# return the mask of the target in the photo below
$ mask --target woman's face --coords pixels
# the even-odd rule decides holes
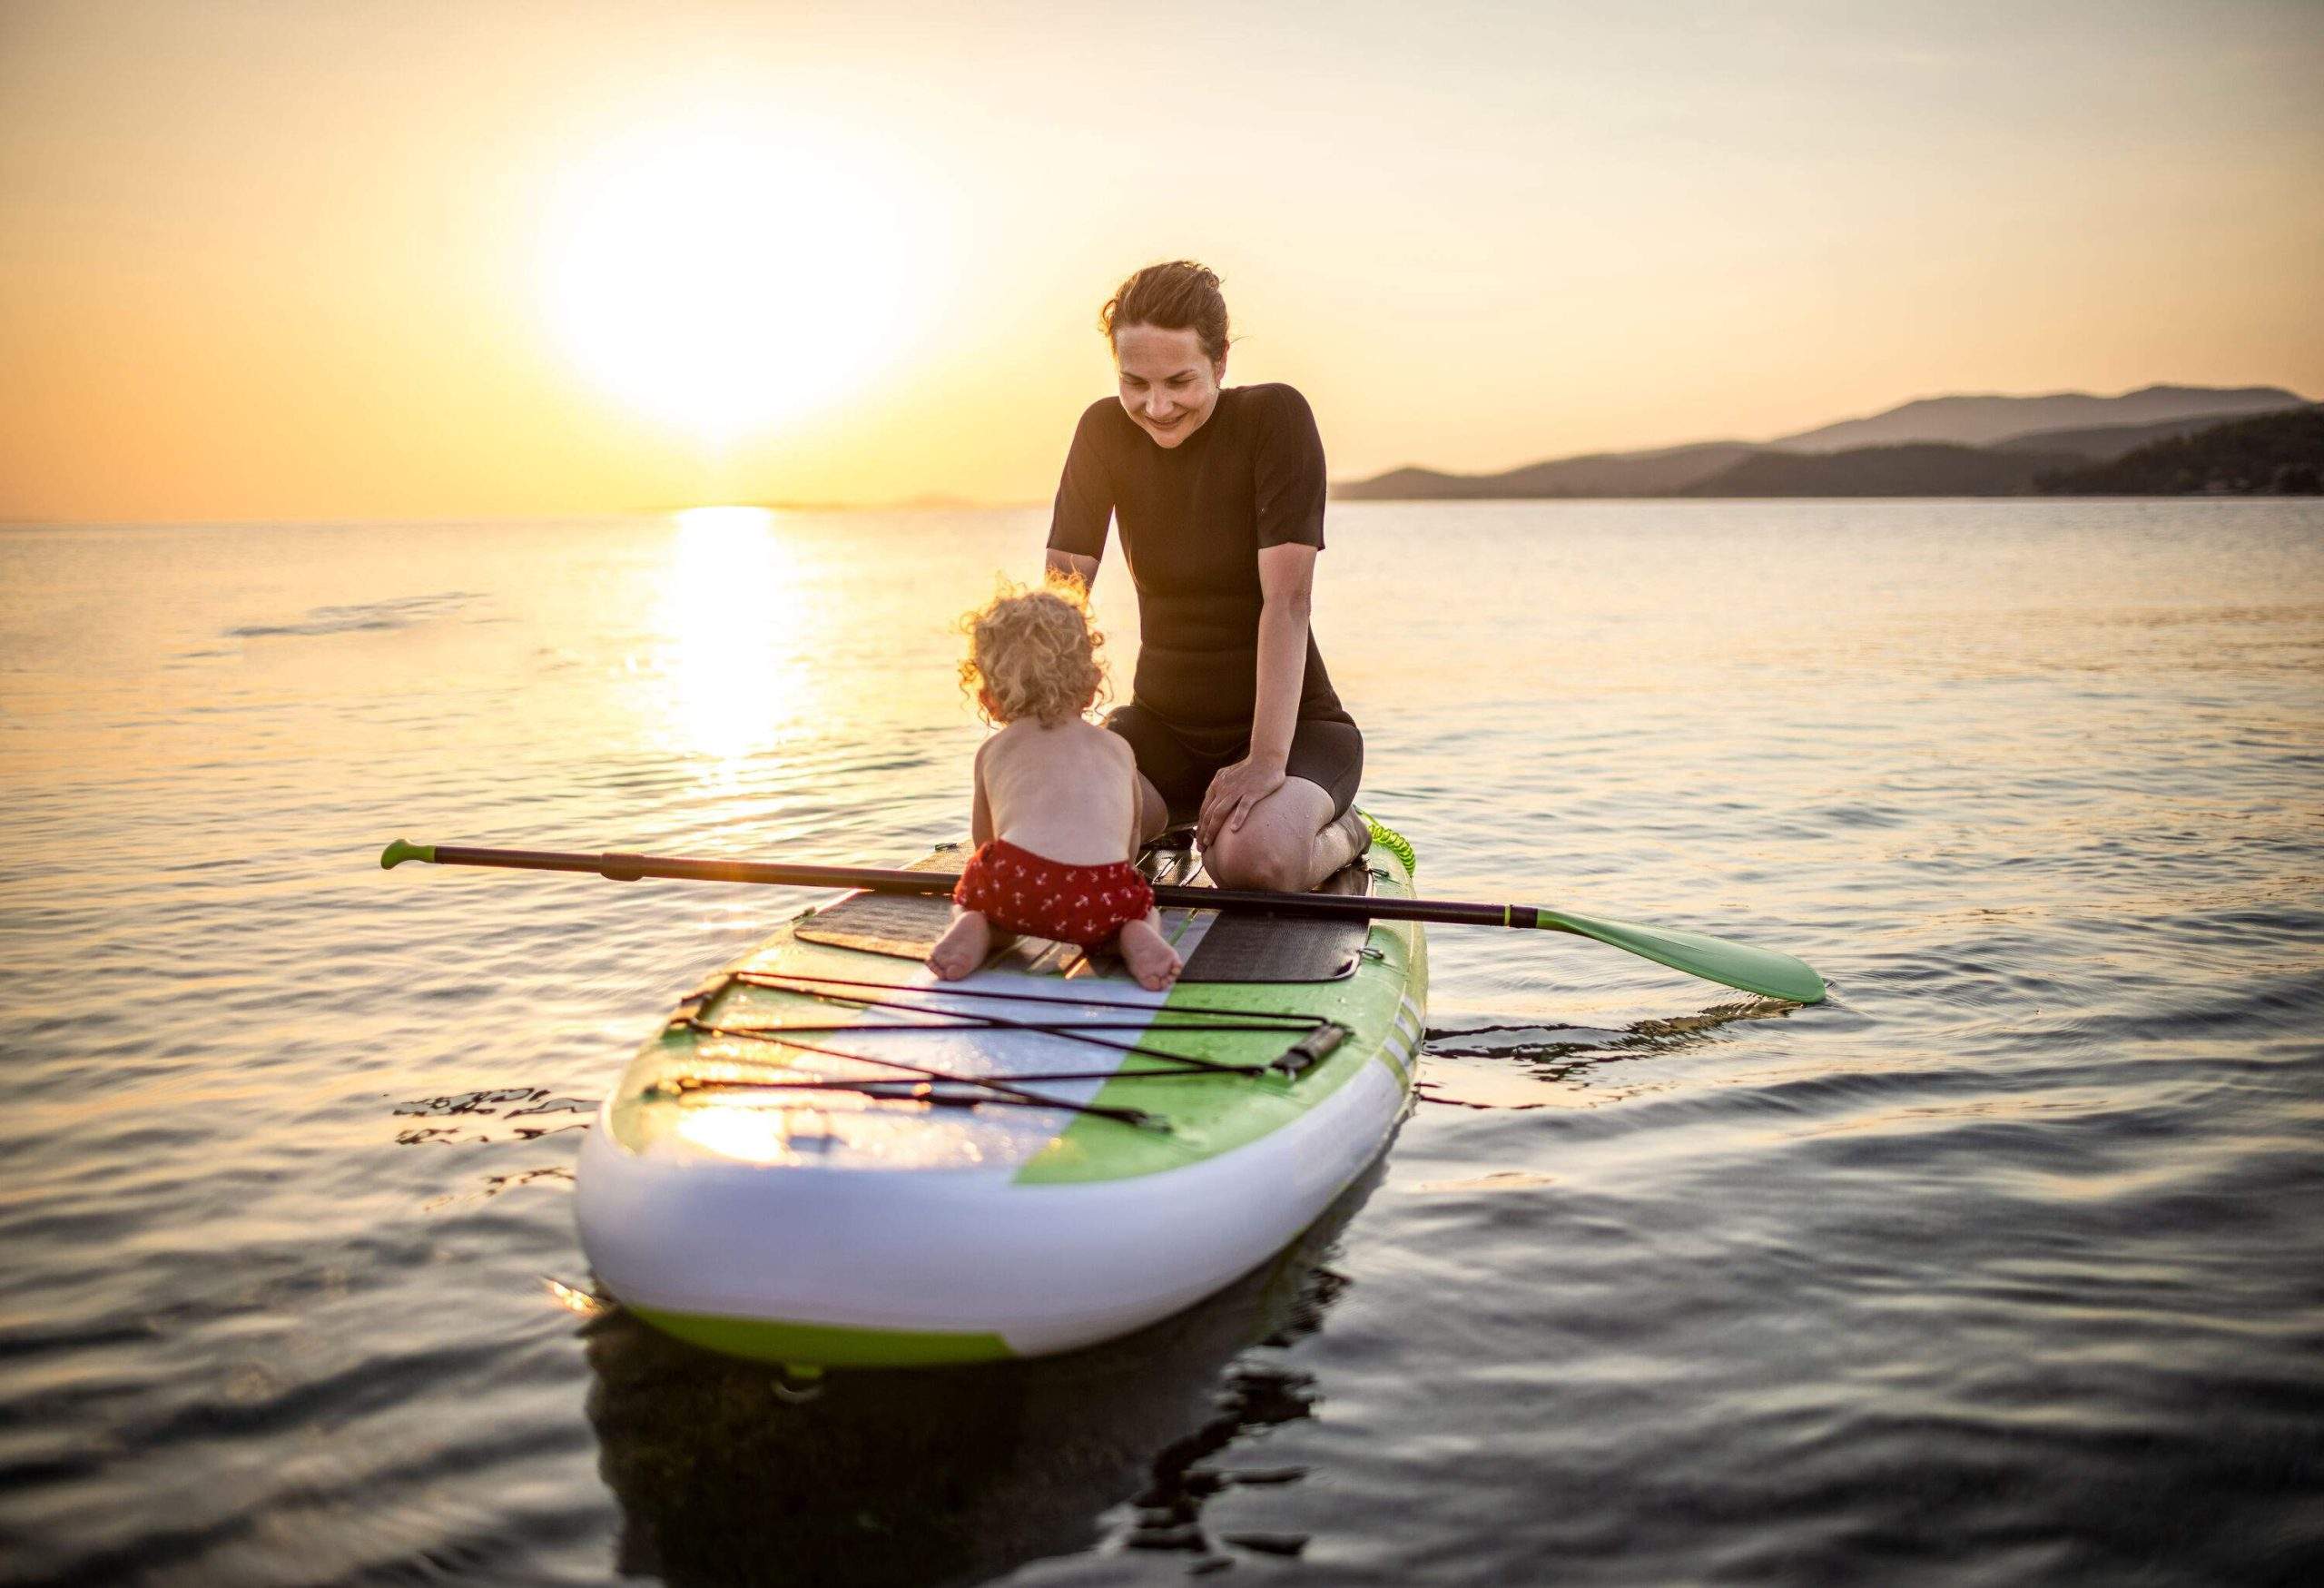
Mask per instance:
[[[1132,419],[1158,446],[1173,449],[1202,426],[1215,410],[1226,366],[1224,358],[1215,361],[1206,357],[1195,329],[1168,330],[1137,323],[1115,328],[1114,343],[1120,401]]]

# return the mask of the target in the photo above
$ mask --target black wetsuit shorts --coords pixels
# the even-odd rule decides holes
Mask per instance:
[[[1157,788],[1168,807],[1171,824],[1194,823],[1213,776],[1248,753],[1248,740],[1221,747],[1215,743],[1193,745],[1152,712],[1134,702],[1110,712],[1104,725],[1130,743],[1139,772]],[[1364,736],[1352,717],[1343,711],[1331,715],[1301,718],[1295,725],[1285,765],[1286,775],[1315,784],[1331,798],[1334,818],[1345,813],[1360,784],[1364,761]]]

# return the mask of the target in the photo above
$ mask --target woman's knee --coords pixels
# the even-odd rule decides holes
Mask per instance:
[[[1305,845],[1284,843],[1282,833],[1247,827],[1240,832],[1223,832],[1205,853],[1204,863],[1216,883],[1223,888],[1295,893],[1305,887],[1312,838]]]

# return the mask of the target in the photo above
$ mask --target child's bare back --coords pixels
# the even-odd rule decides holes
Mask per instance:
[[[975,764],[977,790],[985,809],[982,822],[972,820],[977,843],[995,836],[1068,864],[1101,864],[1135,857],[1137,779],[1134,754],[1126,739],[1078,717],[1052,725],[1023,720],[1007,724],[980,747]]]

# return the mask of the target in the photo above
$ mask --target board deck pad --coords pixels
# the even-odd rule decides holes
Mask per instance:
[[[1237,913],[1219,915],[1200,937],[1181,975],[1181,981],[1215,983],[1310,982],[1336,981],[1353,973],[1369,931],[1369,921],[1312,921]],[[802,941],[909,959],[924,959],[950,923],[951,906],[947,898],[865,893],[848,897],[800,922],[795,933]],[[1369,892],[1373,875],[1361,859],[1325,882],[1319,892],[1359,896]],[[955,857],[941,853],[930,860],[947,863]],[[912,869],[938,869],[926,862]]]
[[[801,922],[794,933],[802,941],[910,959],[924,959],[949,925],[951,909],[950,897],[862,893],[847,897]],[[958,875],[968,854],[966,845],[947,844],[906,869]]]
[[[1180,973],[1182,981],[1219,983],[1329,981],[1352,974],[1369,930],[1369,922],[1295,921],[1254,914],[1223,916],[1204,937]]]
[[[1253,982],[1310,982],[1339,980],[1353,973],[1370,931],[1369,920],[1333,921],[1291,920],[1257,913],[1221,914],[1197,945],[1181,974],[1182,981],[1221,983]],[[1373,875],[1361,857],[1322,884],[1319,893],[1361,895],[1370,893]]]
[[[862,893],[849,897],[801,922],[795,932],[802,941],[911,959],[924,959],[948,927],[951,912],[950,901],[945,897]]]

